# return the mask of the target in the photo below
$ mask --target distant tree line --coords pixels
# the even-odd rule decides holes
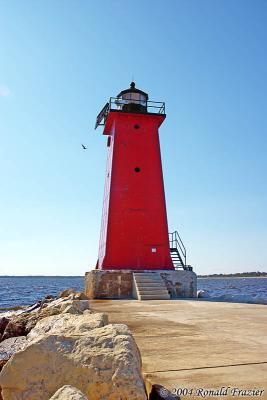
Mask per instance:
[[[245,272],[229,274],[218,274],[202,275],[198,275],[199,278],[217,278],[236,277],[256,277],[267,276],[267,272],[263,272],[257,271],[255,272]]]

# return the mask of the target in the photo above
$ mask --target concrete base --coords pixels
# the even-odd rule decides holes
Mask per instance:
[[[93,270],[86,273],[85,278],[85,294],[91,299],[136,299],[136,293],[133,280],[133,272],[143,273],[152,273],[159,274],[165,283],[167,289],[172,299],[173,298],[194,298],[197,294],[197,279],[196,275],[193,271],[181,270],[177,271],[167,270],[145,270],[141,271],[127,270]]]
[[[197,297],[197,275],[192,271],[185,270],[171,271],[163,270],[165,271],[160,271],[161,278],[164,280],[167,289],[169,293],[171,298],[193,298]]]
[[[133,298],[133,282],[132,271],[128,270],[93,270],[85,273],[85,294],[91,299],[129,299]]]

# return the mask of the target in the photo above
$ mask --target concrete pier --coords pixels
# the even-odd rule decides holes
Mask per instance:
[[[148,301],[126,300],[91,300],[91,308],[95,310],[108,313],[110,323],[126,323],[132,331],[141,352],[143,363],[143,372],[149,392],[153,383],[161,384],[170,390],[179,389],[192,389],[192,393],[185,396],[181,395],[181,399],[199,399],[204,398],[215,399],[267,399],[267,307],[263,305],[212,302],[193,300],[153,300]],[[227,394],[202,396],[208,393],[196,389],[212,390],[224,388]]]

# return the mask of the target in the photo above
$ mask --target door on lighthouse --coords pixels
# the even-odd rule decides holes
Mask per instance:
[[[144,257],[144,239],[145,241],[144,232],[144,228],[146,221],[147,216],[145,210],[139,209],[129,209],[125,211],[126,215],[125,221],[128,221],[125,233],[127,234],[127,237],[132,239],[128,243],[130,247],[129,250],[132,255],[131,258],[133,263],[133,267],[139,269],[142,265],[142,261]]]

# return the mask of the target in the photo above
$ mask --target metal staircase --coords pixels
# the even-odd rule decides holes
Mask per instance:
[[[187,270],[192,270],[192,267],[186,264],[186,249],[182,241],[182,240],[177,231],[176,231],[169,233],[170,252],[173,263],[176,270],[180,269]]]
[[[170,295],[167,289],[166,285],[159,272],[154,271],[152,272],[133,272],[133,283],[134,297],[140,300],[164,300],[170,299]],[[173,263],[176,270],[180,269],[185,270],[192,271],[192,267],[186,264],[186,249],[177,231],[169,233],[170,252]]]
[[[162,279],[159,273],[155,272],[150,272],[136,273],[133,274],[135,291],[135,295],[138,300],[165,300],[170,299],[170,295],[163,280]]]

